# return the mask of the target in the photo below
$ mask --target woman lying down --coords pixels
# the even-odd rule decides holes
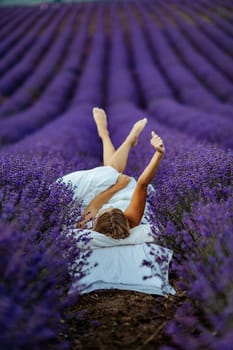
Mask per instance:
[[[149,186],[153,189],[151,184],[165,151],[163,140],[153,131],[151,133],[151,138],[150,142],[155,151],[149,163],[139,177],[137,181],[124,173],[127,163],[128,157],[131,147],[136,146],[139,136],[148,122],[146,118],[135,123],[126,138],[116,151],[113,145],[108,130],[106,114],[103,109],[97,108],[93,108],[93,114],[99,136],[102,141],[103,149],[103,165],[93,169],[77,171],[66,175],[62,178],[64,182],[69,182],[74,185],[81,184],[77,191],[78,200],[82,200],[82,211],[81,216],[76,224],[76,229],[91,229],[99,233],[116,240],[125,239],[130,236],[130,232],[141,224],[148,224],[148,219],[146,215],[147,201],[147,193]],[[168,265],[172,255],[172,251],[161,247],[162,251],[167,253],[165,279],[168,279]],[[174,294],[174,291],[169,285],[168,292]],[[111,250],[111,257],[115,254],[115,250]],[[106,269],[110,267],[106,258]],[[108,287],[115,286],[110,283]],[[126,287],[122,289],[134,289]],[[161,292],[153,294],[164,294]]]

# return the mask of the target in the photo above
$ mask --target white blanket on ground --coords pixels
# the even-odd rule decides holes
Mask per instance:
[[[89,266],[93,266],[85,277],[80,281],[73,281],[69,294],[78,291],[82,294],[88,293],[95,290],[116,288],[118,289],[130,290],[159,295],[175,294],[175,290],[169,285],[168,276],[169,264],[172,257],[172,250],[164,248],[154,243],[151,237],[144,238],[144,242],[140,242],[140,244],[132,244],[128,238],[126,245],[121,239],[121,246],[118,241],[116,246],[109,245],[109,238],[102,234],[101,240],[103,243],[103,247],[99,247],[100,243],[99,237],[96,236],[94,231],[91,231],[92,252],[88,260]],[[80,245],[83,249],[83,244]],[[144,243],[149,241],[151,243]]]

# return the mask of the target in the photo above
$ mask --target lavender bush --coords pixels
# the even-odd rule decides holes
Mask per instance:
[[[153,152],[150,142],[150,133],[153,129],[165,140],[166,154],[153,184],[157,191],[149,196],[151,227],[159,226],[161,233],[158,238],[163,245],[173,249],[174,255],[171,267],[178,295],[182,294],[185,301],[177,310],[174,319],[168,323],[165,331],[170,340],[162,349],[231,349],[232,339],[232,211],[232,158],[232,51],[229,47],[233,36],[230,12],[232,8],[227,0],[221,2],[201,1],[194,2],[177,0],[167,2],[146,0],[142,2],[136,0],[129,2],[50,5],[29,7],[3,7],[0,16],[0,145],[0,263],[1,280],[0,323],[1,329],[0,342],[3,349],[69,349],[69,340],[64,342],[66,331],[66,319],[79,316],[70,312],[70,306],[78,300],[78,293],[72,297],[67,294],[75,273],[81,284],[82,276],[89,270],[85,260],[90,252],[80,250],[66,227],[74,223],[80,209],[72,199],[72,188],[55,182],[57,178],[72,171],[91,168],[102,164],[102,149],[91,114],[94,106],[104,107],[107,111],[112,139],[117,148],[137,119],[147,116],[149,122],[136,148],[132,150],[127,170],[130,175],[137,177],[145,166]],[[71,265],[79,257],[80,264]]]
[[[232,342],[232,278],[231,274],[232,258],[232,227],[233,223],[232,202],[232,197],[222,202],[217,201],[212,193],[207,203],[197,202],[192,206],[192,212],[185,215],[183,221],[184,228],[179,231],[170,225],[166,228],[166,232],[173,237],[177,250],[176,256],[179,257],[173,266],[179,278],[179,287],[188,294],[186,300],[176,313],[175,319],[168,324],[166,332],[171,338],[171,345],[169,349],[184,349],[188,347],[192,349],[230,349]],[[225,192],[227,197],[232,192],[232,188]],[[167,347],[162,347],[162,349],[167,349]]]
[[[1,157],[1,202],[0,219],[1,231],[0,240],[1,262],[1,294],[0,323],[2,328],[1,337],[1,345],[6,349],[21,349],[30,348],[41,349],[48,345],[52,348],[67,348],[67,344],[58,342],[59,334],[64,331],[63,323],[66,318],[67,307],[72,304],[72,298],[67,298],[67,292],[71,281],[71,277],[75,272],[81,278],[85,270],[85,260],[88,253],[79,250],[73,239],[61,232],[62,225],[71,225],[79,214],[79,208],[73,210],[72,195],[72,190],[51,182],[57,170],[52,171],[53,167],[49,166],[47,160],[44,164],[40,159],[35,158],[30,161],[25,160],[23,156],[17,157]],[[80,264],[71,271],[69,265],[80,255]]]

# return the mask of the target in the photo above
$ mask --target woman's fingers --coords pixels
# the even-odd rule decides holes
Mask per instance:
[[[160,135],[157,135],[153,130],[151,133],[152,137],[151,142],[153,139],[153,142],[159,142],[163,144],[163,140],[158,136]]]
[[[157,135],[153,130],[151,133],[152,138],[151,136],[151,145],[157,150],[163,153],[164,151],[165,153],[165,148],[163,142],[163,141],[159,135]]]
[[[130,179],[130,177],[128,175],[122,174],[123,181],[126,183],[129,183]]]
[[[130,181],[130,177],[124,174],[120,174],[118,177],[117,182],[121,184],[128,184]]]

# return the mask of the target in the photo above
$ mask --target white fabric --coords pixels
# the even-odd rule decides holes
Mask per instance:
[[[67,184],[69,183],[76,187],[74,189],[74,194],[73,198],[81,202],[81,208],[83,212],[87,206],[88,206],[92,199],[112,185],[115,184],[120,173],[115,169],[110,166],[102,166],[87,170],[82,170],[71,173],[66,175],[61,178],[62,181]],[[136,180],[131,176],[131,180],[126,187],[114,194],[108,202],[102,206],[101,210],[113,206],[114,208],[118,208],[124,211],[128,206],[131,200],[133,192],[136,186]],[[141,223],[148,223],[148,220],[146,218],[147,208],[147,204],[143,216]],[[148,189],[150,191],[154,190],[151,184]]]
[[[80,281],[73,281],[69,294],[78,291],[82,294],[90,292],[94,290],[114,288],[139,291],[146,293],[162,295],[170,294],[174,294],[175,290],[169,285],[168,276],[169,263],[172,257],[172,251],[166,248],[161,247],[154,243],[154,240],[150,233],[149,225],[146,217],[147,205],[140,225],[132,229],[129,237],[119,240],[114,239],[89,229],[85,230],[81,230],[70,228],[69,234],[75,235],[78,246],[85,249],[91,249],[91,254],[88,259],[89,265],[93,267],[87,275]],[[109,166],[103,166],[88,170],[77,171],[66,175],[61,178],[64,183],[74,185],[74,199],[82,203],[82,210],[84,210],[95,196],[105,190],[116,182],[120,172]],[[124,210],[128,207],[134,190],[136,185],[136,180],[133,177],[127,186],[115,194],[101,209],[104,209],[110,206]],[[85,236],[89,231],[91,240],[87,243]],[[147,266],[141,266],[144,259],[148,262]],[[154,255],[150,255],[152,248],[154,249]],[[146,276],[153,276],[145,280]],[[151,185],[149,190],[154,190]]]
[[[94,199],[98,194],[102,192],[115,183],[119,175],[118,171],[113,168],[109,166],[101,166],[92,169],[86,170],[81,170],[73,172],[62,177],[61,179],[64,183],[68,184],[69,183],[76,187],[74,189],[74,194],[73,198],[79,201],[82,201],[82,209],[84,209],[88,206],[92,199]]]
[[[130,236],[124,239],[113,239],[97,232],[90,230],[71,229],[69,234],[74,235],[77,240],[78,247],[91,250],[91,254],[87,261],[91,268],[88,274],[80,281],[73,281],[69,294],[78,291],[81,295],[95,290],[112,288],[130,290],[159,295],[175,294],[175,290],[170,285],[168,279],[168,274],[169,264],[172,257],[172,250],[164,248],[156,244],[150,230],[150,225],[143,224],[131,229]],[[145,266],[141,265],[145,259],[149,263]],[[146,276],[151,276],[151,278],[145,279]],[[79,267],[79,259],[76,262]],[[91,239],[88,243],[86,238]]]
[[[150,225],[148,224],[142,224],[144,225],[139,225],[135,227],[130,230],[130,235],[123,239],[115,239],[90,229],[71,229],[70,233],[77,239],[77,246],[84,249],[93,249],[118,246],[141,244],[147,242],[154,242],[154,237],[151,232]],[[87,242],[86,237],[90,240]]]
[[[172,251],[167,249],[165,250],[155,244],[148,245],[145,243],[129,246],[118,246],[106,248],[102,248],[93,250],[91,255],[88,259],[90,266],[94,266],[86,276],[79,281],[74,280],[69,292],[70,295],[78,290],[82,294],[88,293],[95,290],[116,288],[118,289],[130,290],[159,295],[175,294],[175,290],[169,285],[168,278],[168,268],[172,255]],[[160,258],[165,254],[167,258],[163,264],[156,262],[154,257],[150,255],[151,247],[152,245],[156,250],[155,254]],[[151,266],[141,266],[144,259],[151,263]],[[150,278],[144,278],[144,277],[153,276]]]
[[[113,247],[121,245],[132,245],[146,243],[150,243],[155,242],[155,238],[151,231],[149,224],[142,224],[144,225],[139,225],[131,229],[130,230],[130,234],[127,238],[115,239],[93,230],[87,229],[70,229],[68,233],[76,238],[77,244],[78,247],[84,249],[96,249],[100,248]]]

